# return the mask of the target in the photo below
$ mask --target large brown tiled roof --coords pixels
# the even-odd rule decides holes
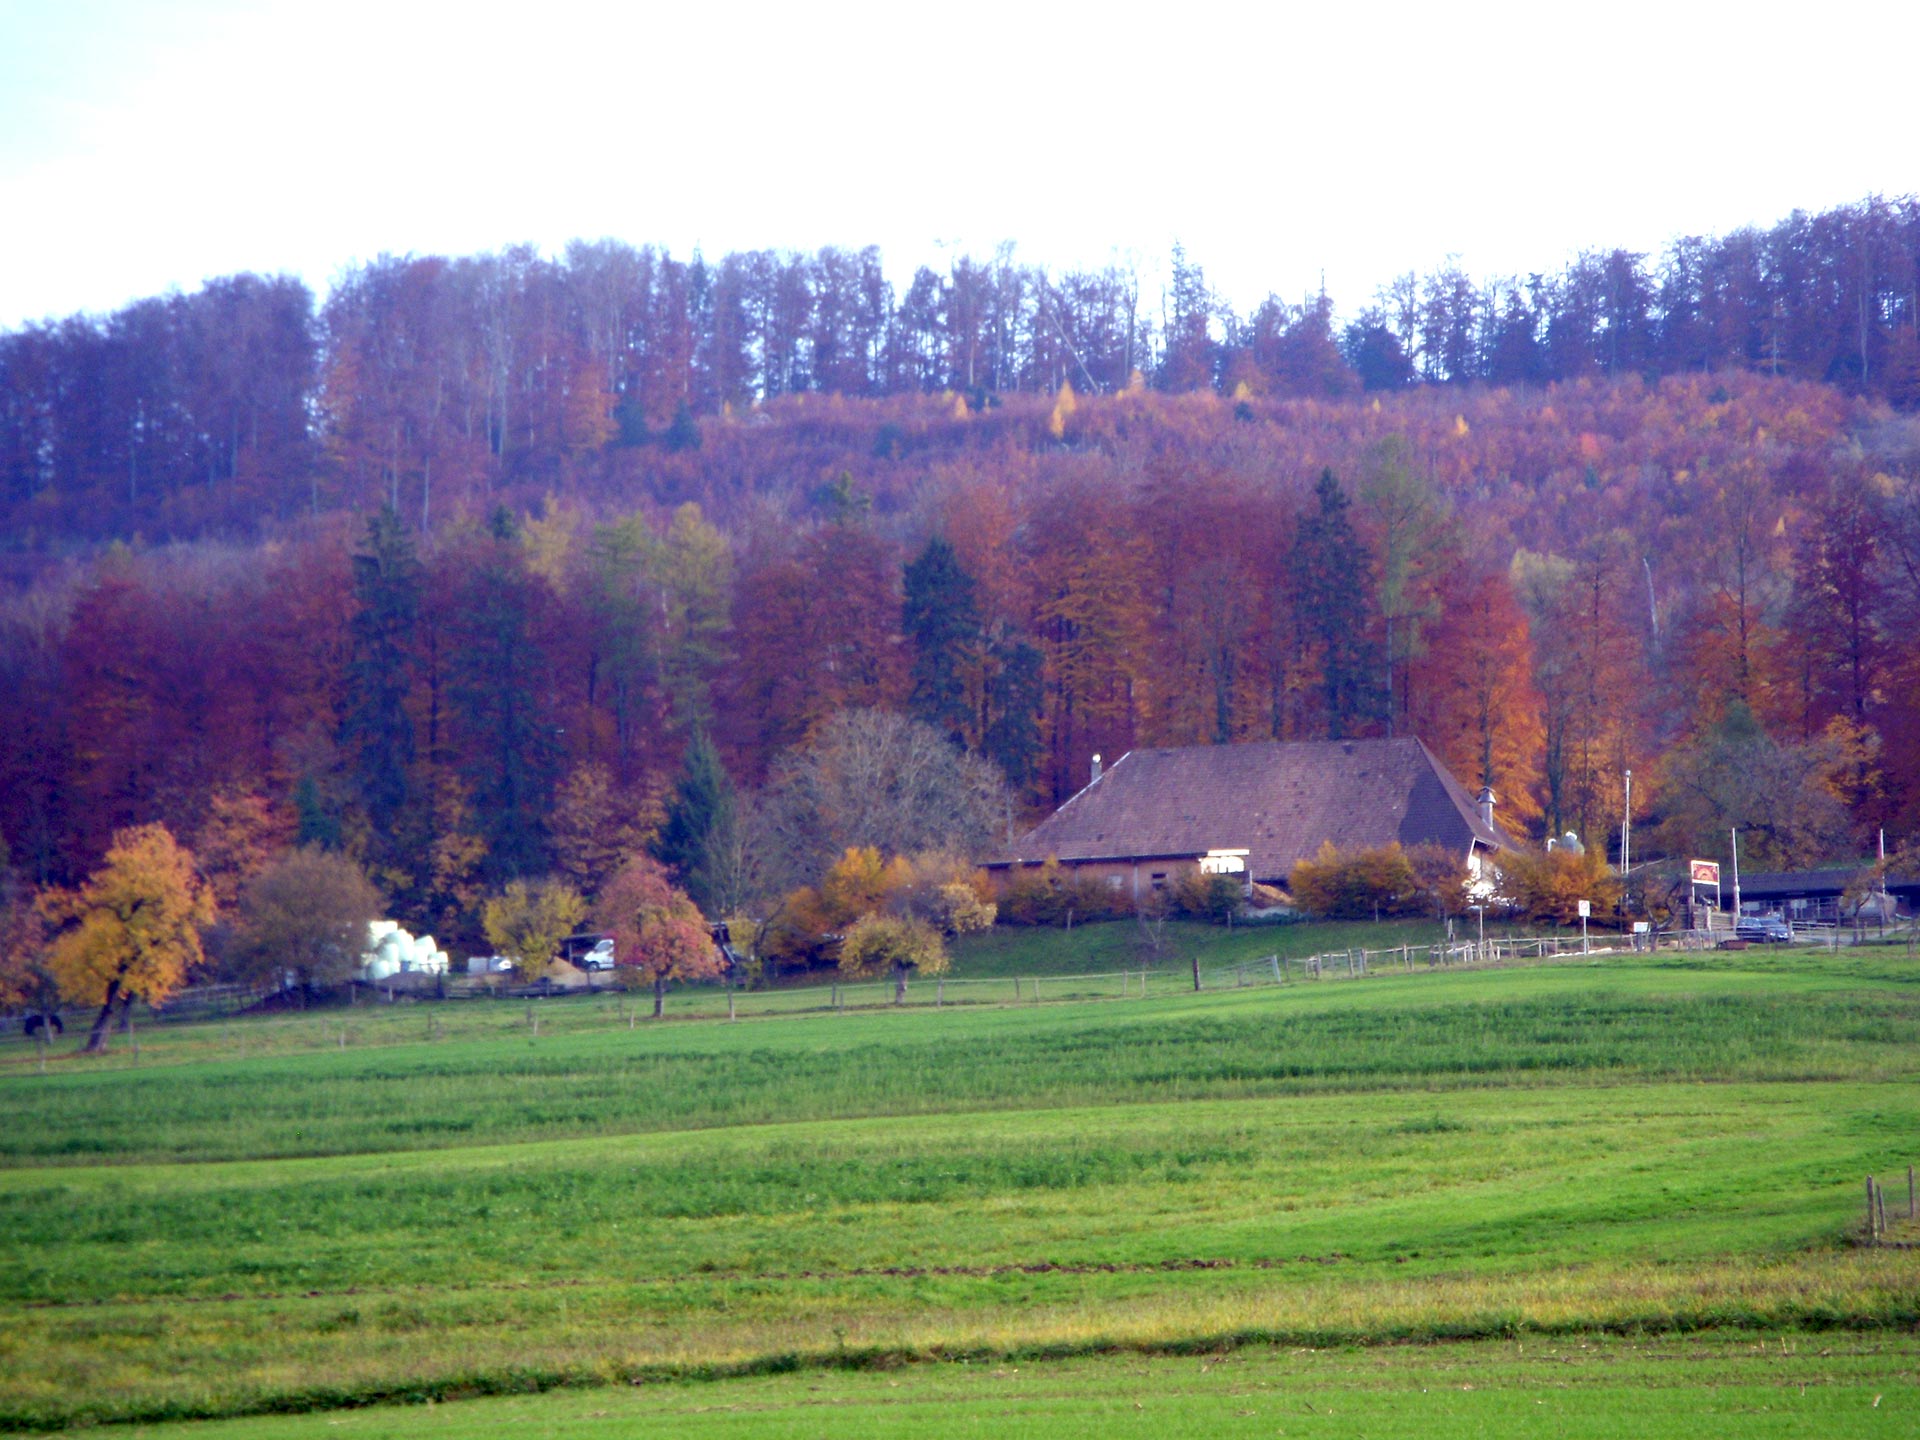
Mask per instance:
[[[1132,751],[1008,849],[1001,861],[1024,862],[1199,856],[1212,849],[1247,849],[1249,873],[1258,880],[1285,879],[1296,860],[1313,856],[1326,840],[1343,849],[1437,843],[1465,853],[1473,843],[1499,849],[1512,843],[1502,832],[1481,823],[1475,802],[1419,740],[1410,738],[1288,743],[1274,742]]]

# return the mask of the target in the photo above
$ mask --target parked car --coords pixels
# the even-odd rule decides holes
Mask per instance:
[[[1777,915],[1741,915],[1736,922],[1735,931],[1737,938],[1751,942],[1772,943],[1789,942],[1794,938],[1791,926]]]
[[[615,965],[614,942],[612,938],[602,938],[574,963],[582,970],[600,971],[612,969]]]

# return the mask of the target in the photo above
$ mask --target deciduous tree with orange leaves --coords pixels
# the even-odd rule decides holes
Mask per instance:
[[[41,897],[41,912],[57,929],[48,962],[64,997],[76,1003],[100,1005],[85,1048],[92,1053],[104,1050],[114,1005],[129,1011],[135,999],[159,1005],[182,986],[190,968],[203,959],[201,932],[216,914],[212,895],[195,871],[193,857],[162,824],[149,824],[116,831],[101,867],[79,889],[50,891]]]
[[[1456,776],[1473,787],[1492,786],[1505,817],[1530,824],[1541,818],[1539,757],[1544,739],[1541,697],[1533,682],[1533,652],[1527,620],[1517,604],[1507,576],[1497,569],[1464,563],[1450,568],[1439,580],[1439,612],[1427,631],[1426,650],[1411,666],[1409,729],[1435,751]]]

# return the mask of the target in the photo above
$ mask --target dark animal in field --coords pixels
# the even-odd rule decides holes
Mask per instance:
[[[61,1018],[56,1014],[31,1014],[26,1017],[24,1024],[25,1034],[30,1037],[41,1033],[43,1029],[50,1036],[63,1034],[64,1028]]]

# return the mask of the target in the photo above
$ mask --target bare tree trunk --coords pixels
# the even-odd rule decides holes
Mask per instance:
[[[113,1007],[118,999],[120,991],[120,981],[118,976],[109,982],[103,1004],[91,1028],[88,1040],[84,1049],[86,1053],[102,1053],[106,1051]]]
[[[667,981],[664,973],[654,976],[653,989],[654,1004],[652,1013],[654,1018],[659,1018],[663,1015],[664,995]]]

